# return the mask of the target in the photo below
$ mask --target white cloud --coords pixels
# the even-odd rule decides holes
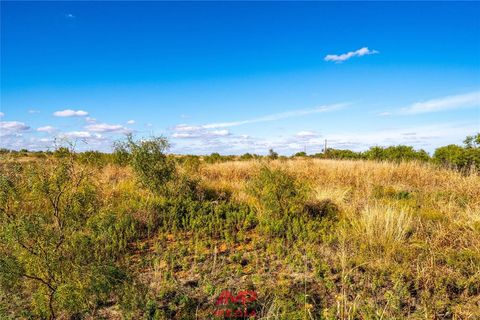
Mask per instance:
[[[354,150],[363,150],[374,145],[379,145],[383,146],[403,144],[424,148],[432,150],[432,148],[453,143],[461,144],[465,136],[475,132],[475,123],[470,122],[464,123],[443,123],[420,126],[389,129],[361,132],[345,132],[333,133],[326,136],[330,145],[334,148],[348,148]]]
[[[202,126],[192,126],[185,124],[179,124],[174,127],[173,130],[179,132],[186,132],[197,131],[202,129]]]
[[[172,136],[174,138],[182,139],[193,138],[197,138],[198,136],[196,134],[190,133],[173,133]]]
[[[264,154],[271,148],[282,154],[290,155],[306,148],[308,154],[322,152],[325,138],[329,146],[338,149],[348,149],[356,151],[363,151],[374,145],[387,146],[403,144],[432,151],[437,147],[450,144],[461,144],[465,136],[473,134],[478,126],[475,122],[462,122],[460,123],[444,123],[428,125],[366,131],[343,131],[331,132],[327,134],[308,137],[296,134],[289,136],[275,136],[266,138],[232,135],[219,139],[192,139],[184,143],[180,140],[174,146],[173,152],[204,154],[214,152],[219,152],[225,154],[241,154],[246,152]],[[191,138],[194,133],[184,133],[177,133],[187,135]]]
[[[222,129],[224,130],[215,130],[208,133],[212,135],[213,136],[228,136],[230,134],[228,130]]]
[[[29,112],[27,113],[32,114],[36,114],[41,112],[38,110],[31,109],[27,111]]]
[[[96,123],[96,119],[91,117],[88,117],[88,115],[85,119],[86,122],[89,123]]]
[[[230,135],[229,131],[225,129],[220,130],[216,130],[210,131],[200,127],[188,127],[192,130],[186,130],[182,126],[182,129],[177,132],[173,133],[172,136],[174,138],[181,139],[185,139],[200,138],[209,140],[210,139],[215,138],[226,137]]]
[[[57,130],[54,127],[50,126],[43,126],[36,129],[38,130],[36,131],[43,132],[51,133]]]
[[[382,116],[389,116],[393,114],[390,112],[382,112],[377,115]]]
[[[6,136],[18,134],[22,131],[26,131],[27,130],[31,128],[25,124],[26,123],[15,121],[0,121],[0,136]]]
[[[367,47],[363,47],[355,51],[352,51],[338,55],[334,54],[330,54],[325,56],[324,59],[326,61],[332,61],[338,63],[340,63],[349,59],[356,56],[359,57],[366,55],[376,54],[380,53],[376,50],[371,50]]]
[[[128,120],[126,123],[130,125],[135,124],[136,121],[134,120]]]
[[[57,111],[53,113],[54,116],[61,117],[70,117],[87,116],[88,114],[88,112],[82,110],[78,110],[64,109],[66,110]]]
[[[92,137],[92,134],[90,132],[84,131],[70,131],[72,132],[67,132],[62,134],[61,136],[63,137],[72,138],[88,138]]]
[[[199,139],[211,145],[209,146],[214,146],[213,140],[220,138],[224,138],[229,137],[229,144],[233,138],[242,140],[242,144],[250,137],[246,136],[234,136],[227,130],[225,128],[255,123],[273,121],[295,117],[298,117],[312,114],[321,113],[337,110],[343,108],[347,104],[335,104],[333,105],[326,105],[308,109],[299,109],[281,113],[277,113],[250,119],[245,120],[217,123],[213,123],[201,125],[195,125],[181,124],[174,126],[173,131],[172,138],[181,139]],[[309,135],[302,138],[304,139],[313,137],[316,133],[310,132],[302,134]]]
[[[245,120],[220,123],[215,123],[207,124],[200,127],[208,129],[228,127],[238,126],[246,124],[273,121],[289,118],[303,116],[312,114],[321,113],[337,110],[343,108],[347,104],[335,104],[333,105],[326,105],[320,106],[310,109],[304,109],[294,110],[286,112],[273,114],[256,118]]]
[[[67,13],[66,15],[65,13],[65,17],[69,19],[74,19],[76,16],[71,13]]]
[[[93,133],[86,131],[69,131],[71,132],[67,132],[60,134],[60,137],[65,138],[95,138],[99,139],[102,138],[102,135],[97,133]]]
[[[466,94],[454,95],[415,103],[411,105],[400,110],[400,114],[415,114],[428,113],[454,109],[471,107],[480,106],[480,90],[475,92],[468,93]]]
[[[311,131],[301,131],[297,133],[296,136],[303,138],[317,137],[319,135],[315,132]]]
[[[4,117],[5,114],[2,112],[0,112],[0,118]]]
[[[93,124],[85,126],[85,129],[92,132],[117,132],[126,133],[131,131],[121,125],[114,125],[103,123],[99,123],[97,124]]]

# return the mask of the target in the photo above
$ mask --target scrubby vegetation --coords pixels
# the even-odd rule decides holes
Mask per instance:
[[[164,138],[136,140],[132,137],[116,144],[113,154],[94,152],[75,153],[67,147],[48,153],[13,152],[2,150],[0,165],[0,319],[214,319],[218,306],[215,299],[226,289],[236,294],[245,290],[257,294],[251,306],[257,319],[476,319],[480,317],[480,177],[478,173],[480,136],[466,138],[464,146],[449,146],[437,149],[433,157],[409,147],[373,148],[363,153],[329,149],[325,154],[310,156],[300,153],[289,159],[282,158],[272,149],[267,157],[248,154],[241,157],[225,157],[215,153],[208,157],[167,155],[168,143]]]

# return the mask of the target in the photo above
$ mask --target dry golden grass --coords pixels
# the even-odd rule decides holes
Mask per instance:
[[[246,183],[264,166],[286,170],[310,188],[312,198],[319,200],[330,199],[340,208],[343,223],[337,232],[341,240],[338,247],[322,246],[318,250],[326,261],[337,261],[341,267],[342,290],[336,293],[337,309],[336,317],[346,319],[359,317],[358,309],[374,296],[392,297],[381,312],[376,313],[376,317],[386,319],[393,316],[392,310],[403,304],[417,304],[415,312],[405,314],[405,318],[435,318],[480,319],[480,292],[461,299],[445,314],[440,311],[444,306],[442,299],[446,301],[456,295],[448,291],[462,283],[477,290],[480,282],[480,176],[475,171],[468,175],[422,163],[412,162],[399,163],[364,161],[348,161],[309,159],[267,161],[263,160],[242,161],[203,165],[199,175],[205,185],[230,190],[234,198],[241,201],[250,201],[245,189]],[[405,280],[392,280],[392,291],[376,292],[375,285],[378,273],[396,275],[403,279],[411,278],[422,293],[422,306],[397,292]],[[351,283],[356,277],[368,282],[362,288]]]
[[[292,310],[306,319],[315,319],[321,311],[326,319],[480,319],[480,175],[473,173],[468,175],[422,163],[410,162],[402,163],[308,159],[234,161],[212,164],[202,163],[197,170],[179,169],[200,180],[201,186],[218,191],[231,193],[233,201],[248,203],[253,208],[254,201],[246,190],[246,185],[264,166],[285,170],[307,188],[309,200],[317,201],[330,200],[339,210],[339,223],[326,231],[334,241],[290,243],[288,248],[282,240],[266,239],[258,228],[249,229],[238,242],[224,239],[211,239],[191,230],[187,232],[162,231],[131,245],[135,250],[129,260],[142,282],[147,286],[154,297],[165,296],[180,292],[208,306],[221,288],[246,288],[252,284],[259,292],[264,308],[261,319],[290,319],[285,310]],[[156,214],[151,203],[158,200],[138,184],[131,168],[108,164],[103,167],[87,167],[108,209],[130,212],[136,220],[143,223]],[[305,300],[293,304],[292,298],[305,293]],[[209,315],[209,308],[202,308],[199,318]],[[193,280],[199,285],[193,288],[185,284]],[[239,264],[243,260],[249,261],[246,265]],[[111,311],[107,317],[114,318]]]

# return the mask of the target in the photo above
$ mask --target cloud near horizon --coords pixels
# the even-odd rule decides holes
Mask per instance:
[[[195,131],[203,129],[215,129],[239,126],[243,125],[263,122],[267,122],[296,117],[339,110],[348,105],[349,104],[344,103],[340,103],[342,104],[324,105],[309,109],[300,109],[279,113],[272,114],[255,118],[244,120],[227,122],[217,123],[213,123],[201,125],[191,125],[181,124],[174,127],[173,130],[182,132]]]
[[[293,135],[264,138],[234,135],[230,135],[225,139],[206,140],[202,139],[191,140],[188,144],[174,146],[172,151],[176,153],[194,153],[207,154],[213,152],[219,152],[223,154],[241,154],[246,152],[264,154],[271,148],[283,155],[289,155],[306,149],[308,154],[313,154],[322,151],[325,139],[327,139],[329,146],[336,149],[349,149],[355,151],[363,151],[373,146],[389,146],[401,144],[410,145],[417,149],[422,148],[432,151],[439,146],[460,141],[467,135],[474,133],[474,122],[459,122],[457,123],[442,123],[420,126],[408,126],[400,128],[357,132],[341,131],[333,132],[326,135],[321,135],[311,131],[301,131]]]
[[[378,54],[380,52],[376,50],[371,50],[367,47],[362,47],[360,49],[337,55],[338,54],[329,54],[324,57],[325,62],[326,61],[332,61],[336,63],[340,63],[345,61],[353,57],[360,57],[366,55]]]
[[[29,126],[22,122],[16,121],[0,121],[0,136],[5,137],[3,136],[16,135],[20,133],[20,132],[29,130],[30,128]]]

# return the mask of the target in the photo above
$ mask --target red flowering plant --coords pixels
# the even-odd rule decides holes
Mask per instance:
[[[251,319],[257,316],[256,310],[257,294],[255,291],[249,290],[245,290],[239,291],[235,296],[230,290],[224,290],[217,298],[215,304],[216,308],[213,314],[216,318],[222,318]]]

